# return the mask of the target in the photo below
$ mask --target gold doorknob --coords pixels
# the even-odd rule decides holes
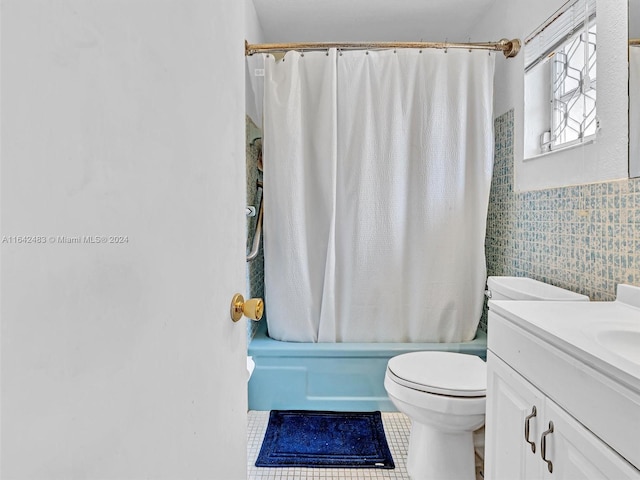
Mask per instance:
[[[243,296],[240,294],[235,294],[232,299],[230,311],[231,319],[235,322],[239,321],[243,314],[248,318],[257,321],[262,318],[264,310],[264,303],[262,299],[258,298],[253,298],[245,301]]]

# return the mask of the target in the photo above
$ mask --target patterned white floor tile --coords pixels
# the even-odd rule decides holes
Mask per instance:
[[[382,412],[382,418],[387,440],[395,465],[395,469],[348,469],[326,468],[269,468],[255,467],[255,462],[259,453],[268,423],[269,411],[248,411],[247,459],[248,480],[336,480],[340,479],[361,480],[410,480],[406,468],[406,459],[410,430],[410,420],[406,415],[396,412]],[[481,458],[477,457],[476,480],[483,480],[483,463]]]
[[[273,468],[255,467],[254,463],[259,453],[268,422],[269,416],[269,411],[248,411],[248,433],[247,444],[248,480],[325,480],[336,479],[369,480],[387,479],[398,480],[409,480],[405,464],[410,428],[410,421],[404,414],[393,412],[382,412],[382,418],[387,440],[395,465],[395,469],[351,469],[329,468]]]

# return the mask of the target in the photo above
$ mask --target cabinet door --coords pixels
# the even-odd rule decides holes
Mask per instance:
[[[612,480],[633,479],[640,479],[640,472],[572,417],[553,402],[547,398],[545,406],[546,415],[544,428],[548,430],[549,422],[553,422],[553,433],[546,435],[546,457],[552,464],[553,473],[548,472],[548,466],[543,466],[547,478],[557,480],[579,480],[586,479],[593,480],[608,479]]]
[[[540,392],[489,350],[487,358],[488,379],[487,392],[485,470],[487,479],[494,480],[539,480],[542,476],[543,463],[539,453],[539,441],[543,426],[542,422],[544,398]],[[525,438],[525,421],[529,424],[528,440],[535,443],[535,453]],[[529,418],[535,405],[537,414]]]

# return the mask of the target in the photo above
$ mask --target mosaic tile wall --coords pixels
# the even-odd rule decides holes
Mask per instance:
[[[526,276],[586,295],[595,301],[614,300],[617,283],[640,285],[640,178],[519,193],[513,191],[514,158],[513,153],[514,115],[512,110],[495,119],[495,159],[489,206],[485,247],[488,275]],[[486,310],[480,327],[486,331]]]
[[[257,189],[256,182],[262,179],[262,173],[258,169],[258,160],[262,146],[262,133],[249,116],[246,116],[246,189],[247,195],[246,199],[247,205],[256,206],[256,216],[247,218],[247,237],[246,252],[251,250],[258,217],[258,210],[262,195],[261,190]],[[261,242],[258,258],[247,264],[246,277],[247,286],[246,291],[250,298],[255,297],[264,298],[264,256]],[[258,326],[258,322],[247,320],[247,343],[251,340]],[[266,317],[262,317],[264,322]]]

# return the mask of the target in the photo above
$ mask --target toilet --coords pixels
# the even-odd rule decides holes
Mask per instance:
[[[423,351],[403,354],[390,359],[387,365],[384,385],[390,399],[397,409],[409,417],[412,423],[407,458],[407,472],[412,479],[436,480],[475,480],[475,464],[473,432],[484,425],[486,392],[486,363],[477,356],[453,352],[433,351]],[[525,277],[489,277],[487,296],[495,300],[589,301],[588,297]]]
[[[427,351],[408,353],[391,358],[388,363],[384,384],[389,397],[398,410],[411,418],[411,430],[407,461],[407,471],[412,479],[462,480],[475,478],[475,464],[472,432],[484,424],[486,385],[486,366],[484,361],[476,356],[450,352]]]

